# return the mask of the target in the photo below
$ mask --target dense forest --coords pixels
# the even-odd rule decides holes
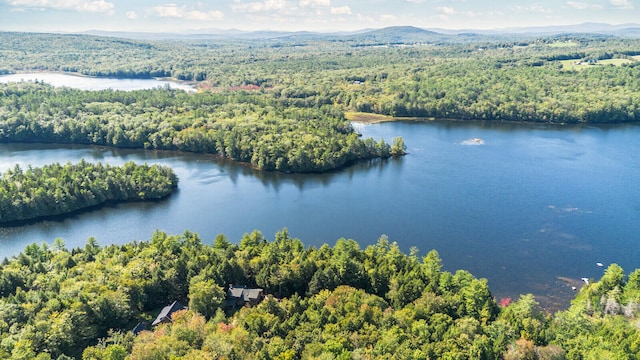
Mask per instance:
[[[393,139],[392,146],[383,140],[361,139],[339,109],[329,106],[308,108],[287,104],[256,94],[237,92],[228,94],[209,92],[194,94],[168,89],[132,91],[86,91],[52,87],[45,84],[14,83],[0,86],[0,142],[47,142],[107,145],[119,147],[175,150],[216,154],[235,160],[250,163],[258,169],[299,172],[322,171],[341,167],[357,160],[405,154],[403,139]]]
[[[515,299],[493,299],[486,279],[477,279],[467,271],[446,272],[436,250],[420,257],[414,247],[408,255],[400,251],[398,245],[382,235],[378,242],[363,249],[353,240],[339,239],[334,246],[306,247],[284,229],[270,242],[258,231],[246,235],[235,245],[220,234],[212,244],[204,244],[197,234],[170,235],[158,231],[147,241],[101,247],[93,237],[88,239],[84,248],[66,249],[62,238],[49,245],[29,245],[22,253],[0,264],[0,358],[23,359],[263,359],[346,359],[359,358],[434,359],[637,359],[640,354],[640,332],[636,325],[640,296],[640,269],[626,276],[620,267],[612,263],[599,281],[583,286],[569,309],[552,315],[541,312],[531,294]],[[267,297],[256,306],[223,307],[229,283],[262,288]],[[162,307],[178,300],[189,307],[172,315],[172,322],[161,324],[134,335],[131,331],[139,321],[154,319]]]
[[[64,165],[57,164],[47,165],[40,168],[29,166],[25,171],[18,165],[0,175],[0,223],[19,221],[67,213],[106,203],[110,201],[131,201],[163,198],[178,187],[178,178],[169,167],[154,165],[137,165],[132,162],[125,163],[122,167],[90,163],[82,161],[76,164],[68,163]]]

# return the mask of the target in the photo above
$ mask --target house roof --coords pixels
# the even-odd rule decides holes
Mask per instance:
[[[171,305],[165,306],[157,317],[153,322],[152,325],[154,326],[164,321],[164,320],[168,320],[171,321],[171,314],[179,310],[181,310],[185,309],[185,307],[177,301],[174,301]]]
[[[141,321],[143,322],[139,322],[132,330],[132,332],[135,336],[136,335],[140,332],[146,330],[148,330],[149,323],[146,321]]]
[[[234,298],[241,299],[247,302],[258,299],[261,295],[264,289],[256,288],[234,287],[230,287],[228,292],[229,296]]]

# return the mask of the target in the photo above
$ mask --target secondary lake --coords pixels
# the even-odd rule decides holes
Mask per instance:
[[[173,168],[180,178],[179,191],[163,201],[120,204],[76,214],[64,219],[40,221],[21,226],[0,227],[0,257],[17,255],[29,243],[51,243],[60,236],[69,248],[84,246],[88,237],[93,236],[103,245],[149,239],[155,229],[177,234],[189,230],[200,234],[204,242],[211,243],[220,232],[236,243],[245,233],[258,229],[269,239],[284,227],[308,245],[334,244],[341,237],[356,239],[363,247],[375,243],[383,233],[407,252],[415,245],[423,256],[431,249],[438,250],[447,271],[468,270],[477,277],[487,278],[493,294],[498,298],[516,298],[523,293],[533,293],[541,303],[552,309],[567,307],[574,293],[565,278],[578,282],[581,277],[599,278],[608,264],[617,263],[628,272],[640,266],[640,190],[640,125],[624,125],[600,127],[531,125],[475,122],[396,122],[370,125],[353,124],[364,136],[390,140],[396,136],[404,136],[410,154],[402,158],[359,163],[346,169],[324,174],[289,174],[255,171],[243,165],[219,160],[207,155],[83,146],[32,144],[0,144],[0,172],[19,164],[23,167],[85,160],[119,165],[127,161],[165,164]],[[481,138],[484,144],[466,140]]]
[[[65,86],[85,90],[104,90],[109,89],[130,91],[135,90],[149,89],[167,86],[174,89],[178,89],[190,92],[195,91],[194,87],[188,84],[156,79],[129,79],[99,78],[77,75],[71,75],[63,73],[55,73],[43,72],[41,73],[19,73],[0,76],[0,83],[27,81],[38,81],[47,83],[56,86]]]

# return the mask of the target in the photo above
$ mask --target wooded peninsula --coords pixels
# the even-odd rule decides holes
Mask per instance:
[[[33,142],[107,145],[116,147],[187,151],[216,154],[233,160],[250,163],[258,169],[297,172],[318,172],[339,168],[358,160],[405,154],[404,143],[399,137],[390,145],[382,140],[362,139],[355,132],[342,112],[333,107],[305,108],[270,102],[264,95],[242,92],[223,93],[207,92],[192,94],[177,90],[163,89],[132,91],[85,91],[66,88],[54,88],[46,84],[14,83],[0,87],[0,142]]]
[[[167,196],[178,187],[178,178],[169,167],[156,165],[137,165],[132,162],[127,162],[122,167],[90,163],[83,161],[76,164],[53,164],[37,168],[29,166],[25,171],[18,164],[0,176],[0,223],[14,222],[64,214],[111,202],[159,199]]]

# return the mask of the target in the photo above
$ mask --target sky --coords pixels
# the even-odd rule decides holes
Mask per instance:
[[[170,2],[143,0],[0,0],[0,31],[57,32],[79,32],[91,30],[153,32],[201,32],[214,29],[335,32],[403,25],[408,25],[432,29],[498,29],[516,27],[559,25],[571,25],[589,22],[609,23],[614,25],[640,22],[640,0],[537,0],[523,1],[483,0],[244,0],[217,0],[213,1],[177,0]]]

